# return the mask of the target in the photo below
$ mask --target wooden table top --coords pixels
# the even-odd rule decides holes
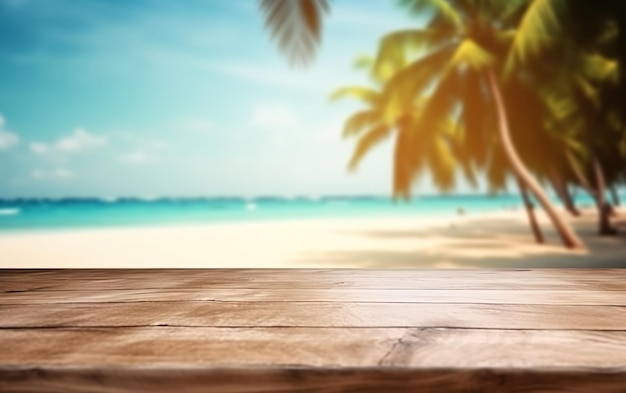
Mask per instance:
[[[220,269],[88,270],[0,270],[0,392],[357,392],[626,392],[626,269],[446,270],[334,270]]]

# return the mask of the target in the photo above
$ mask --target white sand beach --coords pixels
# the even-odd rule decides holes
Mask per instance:
[[[411,218],[287,221],[156,227],[17,232],[0,234],[0,268],[312,268],[491,268],[592,267],[626,267],[626,237],[600,237],[595,234],[595,210],[585,210],[580,218],[570,218],[588,247],[588,251],[569,251],[561,247],[557,236],[546,223],[546,217],[541,217],[548,244],[542,245],[535,244],[527,225],[524,210],[517,210],[479,216],[470,214],[460,217],[423,220]],[[626,213],[623,209],[614,221],[624,233]]]

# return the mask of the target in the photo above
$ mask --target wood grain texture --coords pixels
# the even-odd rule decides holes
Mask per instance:
[[[574,269],[512,270],[477,271],[471,270],[330,270],[262,269],[258,270],[242,269],[190,269],[186,270],[168,269],[151,270],[150,279],[141,276],[141,270],[85,269],[86,270],[17,271],[5,270],[0,272],[0,292],[34,290],[87,290],[194,289],[288,289],[297,288],[320,289],[335,288],[360,289],[469,290],[626,290],[626,275],[619,269],[581,270]]]
[[[307,392],[601,392],[626,392],[626,269],[452,270],[337,270],[309,269],[119,270],[87,269],[83,270],[0,270],[0,392],[9,392]]]
[[[116,366],[145,365],[182,368],[203,366],[211,367],[340,367],[347,365],[354,367],[375,367],[401,337],[409,334],[407,329],[293,328],[252,328],[248,329],[216,328],[145,327],[141,328],[43,329],[0,329],[0,339],[3,349],[0,353],[0,364],[7,366],[26,366],[36,364],[43,366],[56,366],[89,365],[96,368]]]
[[[435,279],[406,277],[400,278],[322,278],[314,280],[303,278],[293,278],[287,277],[283,280],[246,280],[210,278],[204,279],[192,279],[179,281],[167,280],[129,280],[125,279],[113,280],[100,279],[79,281],[65,280],[50,281],[43,279],[28,281],[11,281],[3,283],[0,287],[1,292],[64,290],[68,291],[85,290],[135,290],[154,289],[159,290],[176,289],[290,289],[294,288],[315,289],[343,288],[348,289],[379,289],[449,290],[603,290],[626,291],[625,281],[599,280],[545,278],[522,279],[518,278],[509,278],[505,277],[477,280],[458,278]]]
[[[403,303],[347,303],[287,302],[199,302],[190,303],[171,302],[143,303],[38,304],[34,305],[0,305],[0,328],[30,327],[93,327],[156,326],[160,325],[198,327],[283,327],[287,326],[302,327],[441,327],[523,329],[626,330],[626,307],[613,306],[511,305]]]
[[[626,371],[626,332],[574,331],[561,330],[557,331],[406,328],[220,328],[141,327],[137,328],[115,328],[0,329],[0,341],[4,350],[0,353],[0,363],[6,367],[22,367],[35,364],[47,367],[57,366],[90,365],[95,368],[145,365],[184,368],[204,366],[214,368],[250,367],[270,368],[275,367],[320,367],[333,368],[394,367],[460,369],[587,369],[602,368]]]
[[[501,304],[562,305],[605,305],[626,306],[626,291],[564,290],[460,290],[362,289],[331,288],[327,289],[243,289],[233,288],[231,289],[180,289],[106,290],[81,290],[71,291],[55,290],[45,291],[45,295],[40,291],[32,291],[12,292],[0,294],[0,304],[98,303],[166,302],[283,302],[382,303],[418,303]]]

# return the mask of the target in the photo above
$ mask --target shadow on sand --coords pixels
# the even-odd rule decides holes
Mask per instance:
[[[615,224],[622,234],[614,237],[601,237],[596,234],[593,220],[589,217],[572,220],[577,232],[584,240],[588,248],[588,251],[569,251],[560,246],[559,238],[549,225],[543,225],[546,244],[541,245],[535,244],[528,228],[513,219],[481,220],[452,223],[435,228],[409,230],[353,231],[349,234],[366,239],[408,243],[409,247],[359,250],[338,250],[309,254],[297,261],[308,264],[315,263],[321,266],[371,268],[626,268],[626,223],[623,219]],[[415,239],[415,247],[411,246],[411,239]]]

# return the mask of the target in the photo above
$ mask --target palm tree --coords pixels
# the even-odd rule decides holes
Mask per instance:
[[[413,181],[425,172],[429,171],[439,192],[449,192],[455,186],[455,173],[460,162],[465,177],[472,185],[477,186],[474,170],[464,159],[462,142],[460,129],[452,119],[444,123],[440,132],[428,135],[424,138],[413,125],[420,115],[420,100],[390,124],[386,123],[382,115],[380,91],[372,88],[359,86],[350,86],[339,89],[331,95],[331,99],[353,97],[363,102],[368,107],[353,114],[346,120],[343,134],[345,138],[354,137],[358,138],[354,152],[348,166],[349,170],[355,170],[362,158],[377,144],[395,134],[393,177],[393,197],[408,200],[411,194]],[[505,176],[502,170],[506,165],[502,156],[500,160],[493,160],[487,169],[490,191],[496,192],[505,187]],[[544,239],[533,209],[533,205],[522,182],[517,182],[527,212],[530,226],[537,243],[543,243]],[[356,68],[369,68],[373,65],[369,57],[359,57],[355,63]],[[403,56],[399,53],[395,65],[404,64]],[[375,83],[380,87],[384,86],[385,78],[381,78]],[[393,75],[391,68],[388,77]]]
[[[394,72],[390,72],[387,76],[374,78],[375,88],[356,86],[341,87],[330,96],[332,100],[348,97],[356,98],[365,104],[366,108],[353,114],[346,120],[343,133],[344,137],[356,137],[357,141],[354,152],[347,167],[351,170],[355,170],[362,159],[373,147],[395,134],[393,173],[393,197],[409,200],[413,181],[427,171],[431,173],[434,182],[440,191],[445,192],[452,190],[455,184],[455,162],[450,143],[455,134],[456,125],[451,120],[442,124],[439,132],[421,136],[413,126],[420,113],[420,100],[416,99],[413,104],[407,104],[404,111],[392,119],[384,119],[382,108],[381,91],[386,81]],[[374,65],[371,58],[362,55],[355,63],[356,68],[369,69]],[[470,180],[474,179],[473,174],[466,172]]]
[[[401,0],[413,12],[430,11],[433,15],[432,21],[424,32],[408,31],[396,36],[396,41],[403,41],[441,55],[447,52],[450,68],[438,73],[440,85],[445,85],[447,90],[453,90],[461,81],[465,90],[482,92],[483,102],[462,101],[462,118],[470,130],[466,139],[468,160],[463,161],[465,166],[485,165],[485,161],[493,162],[495,153],[487,154],[481,145],[490,138],[475,132],[478,124],[485,128],[485,122],[468,113],[485,104],[496,108],[500,142],[506,148],[505,153],[522,185],[529,188],[549,215],[566,245],[576,247],[581,244],[571,230],[558,216],[535,180],[526,169],[528,165],[528,150],[522,149],[525,163],[517,157],[516,122],[502,122],[508,117],[514,117],[515,107],[510,104],[511,95],[506,94],[508,80],[501,76],[520,71],[529,74],[527,67],[529,60],[554,47],[555,42],[567,42],[566,37],[573,30],[564,28],[565,22],[574,20],[578,33],[575,39],[584,45],[595,44],[596,37],[603,36],[606,41],[605,22],[612,12],[618,16],[611,19],[619,28],[614,31],[624,31],[624,13],[618,10],[625,5],[618,0],[605,0],[600,5],[578,0],[510,0],[506,2],[495,0]],[[329,8],[326,0],[262,0],[261,4],[274,37],[293,63],[307,64],[312,58],[320,39],[321,18]],[[597,201],[602,196],[598,206],[601,212],[605,212],[604,190],[606,164],[599,159],[598,147],[591,146],[592,179],[596,182],[592,191]],[[382,45],[376,72],[384,73],[399,51],[397,45]],[[549,168],[556,176],[552,181],[562,199],[567,202],[567,184],[563,185],[562,169]],[[619,59],[618,66],[623,72],[624,42],[622,33],[612,38]],[[618,160],[619,172],[610,167],[612,180],[623,178],[623,160]],[[414,90],[427,87],[419,75],[412,81]],[[503,171],[491,164],[489,175],[499,179]],[[392,106],[387,99],[387,119],[395,117]],[[624,127],[620,124],[618,134],[620,141],[626,140]],[[623,98],[626,90],[622,79],[618,92]],[[456,37],[456,50],[452,51],[451,43]],[[435,100],[442,109],[445,100]],[[608,227],[602,223],[604,218],[602,214],[600,228]],[[580,171],[574,171],[580,180]],[[421,120],[420,126],[428,122]],[[509,134],[510,144],[505,134]],[[395,97],[396,103],[402,100]],[[624,111],[617,110],[618,115]]]
[[[379,88],[355,86],[341,88],[331,95],[331,99],[347,97],[357,98],[368,107],[351,115],[346,121],[344,129],[344,137],[354,137],[358,139],[352,158],[349,164],[349,169],[354,170],[366,153],[380,142],[395,134],[393,189],[394,198],[402,197],[406,200],[410,198],[413,181],[427,171],[430,172],[435,184],[441,192],[447,192],[453,189],[456,171],[460,168],[467,181],[476,188],[476,168],[469,163],[463,129],[451,119],[443,123],[437,133],[421,133],[419,129],[413,126],[420,115],[420,102],[424,101],[419,99],[389,123],[384,120],[381,105],[381,90],[388,79],[397,71],[389,68],[386,76],[380,76],[374,81]],[[483,169],[486,173],[491,194],[500,191],[506,187],[506,173],[510,172],[506,159],[500,154],[494,154],[488,165]],[[528,215],[529,223],[536,241],[543,244],[544,239],[533,209],[533,205],[522,182],[517,182]],[[372,62],[370,57],[359,57],[355,63],[358,68],[371,68]],[[402,53],[396,55],[396,65],[400,68],[407,62]]]
[[[539,184],[522,161],[512,140],[506,100],[502,93],[505,60],[511,47],[514,32],[501,28],[505,21],[498,17],[512,11],[511,3],[492,0],[479,2],[468,0],[402,0],[411,12],[431,12],[434,16],[425,28],[392,33],[382,40],[374,73],[383,75],[395,62],[395,55],[408,46],[421,49],[421,56],[393,76],[386,85],[382,95],[387,119],[392,118],[401,110],[403,103],[410,102],[416,97],[432,91],[423,109],[423,113],[415,127],[435,132],[441,122],[458,112],[459,122],[463,123],[471,161],[480,164],[489,159],[489,155],[502,154],[506,157],[514,174],[540,204],[551,220],[566,247],[571,248],[583,248],[583,244],[566,221],[559,214]],[[502,149],[490,149],[483,143],[497,140]],[[498,130],[497,134],[492,133],[494,128]]]
[[[328,11],[328,4],[324,1],[316,2],[297,0],[288,1],[274,0],[263,0],[262,7],[266,13],[266,23],[271,29],[274,37],[278,37],[281,47],[292,60],[300,57],[300,49],[311,59],[315,49],[315,45],[306,45],[296,51],[288,39],[289,33],[288,26],[297,23],[309,29],[299,33],[318,38],[314,41],[319,42],[319,20],[324,11]],[[457,158],[461,158],[461,166],[466,176],[472,184],[476,182],[473,170],[476,164],[486,166],[491,192],[505,186],[506,174],[502,160],[502,154],[498,151],[491,155],[491,160],[487,160],[486,138],[482,139],[474,135],[460,143],[458,137],[453,138],[448,131],[448,143],[455,147]],[[387,117],[387,124],[396,122],[398,132],[394,164],[394,195],[409,198],[413,178],[420,173],[422,160],[418,150],[407,148],[414,144],[408,125],[414,123],[415,118],[398,115],[390,121]],[[372,129],[361,138],[351,162],[353,168],[367,150],[379,140],[384,138],[390,131],[388,125]],[[530,201],[526,194],[526,187],[521,180],[519,185],[536,239],[541,242],[542,236],[537,225]],[[443,190],[450,187],[450,176],[444,175],[448,171],[435,172],[435,180]],[[346,125],[347,129],[367,117],[367,113],[353,115]],[[389,73],[395,66],[386,64],[376,66],[377,73]],[[386,53],[385,58],[397,59],[402,56],[401,52],[393,48],[390,55]],[[433,1],[432,3],[447,12],[446,1]],[[297,9],[308,10],[310,23],[306,23],[305,12],[293,12]],[[437,149],[446,151],[440,139],[432,138],[439,141]],[[434,168],[437,154],[429,154]],[[441,163],[449,162],[448,158],[440,157]],[[413,33],[409,31],[404,38],[410,39]],[[476,125],[476,121],[469,120],[471,124]],[[477,118],[469,114],[466,118]],[[418,148],[424,145],[417,142]],[[438,129],[446,128],[439,125]],[[454,15],[448,11],[448,16]]]
[[[525,0],[518,9],[519,24],[507,63],[510,69],[514,63],[534,68],[545,62],[546,57],[550,56],[552,62],[569,66],[567,72],[550,72],[545,66],[541,72],[552,91],[556,88],[560,107],[555,114],[561,121],[563,128],[578,130],[578,137],[585,146],[587,171],[594,184],[585,179],[584,170],[572,166],[580,182],[591,193],[599,211],[599,234],[615,234],[609,222],[609,205],[605,198],[605,190],[607,186],[606,171],[611,172],[611,179],[618,180],[624,171],[624,155],[619,154],[619,143],[626,133],[625,112],[619,107],[626,99],[626,83],[618,75],[623,75],[626,52],[626,41],[623,36],[626,26],[626,8],[623,1],[613,0],[594,2],[575,0]]]
[[[612,127],[605,119],[612,112],[606,108],[610,106],[601,102],[599,91],[584,74],[579,73],[574,69],[569,74],[574,77],[555,89],[554,83],[549,87],[553,96],[547,95],[554,104],[553,116],[557,127],[570,133],[580,142],[582,157],[578,159],[579,164],[571,165],[581,185],[593,197],[599,212],[599,223],[598,230],[600,235],[614,234],[615,230],[611,227],[609,219],[609,207],[605,197],[606,182],[605,168],[612,169],[621,168],[619,156],[618,142],[620,137],[618,128],[615,133],[610,131]],[[613,156],[613,164],[607,160]],[[593,179],[593,183],[587,179]]]
[[[317,47],[321,40],[322,16],[329,11],[329,5],[327,0],[260,0],[260,8],[264,14],[266,27],[271,31],[272,38],[278,41],[279,47],[288,58],[291,64],[297,66],[305,66],[311,63],[315,55]]]

